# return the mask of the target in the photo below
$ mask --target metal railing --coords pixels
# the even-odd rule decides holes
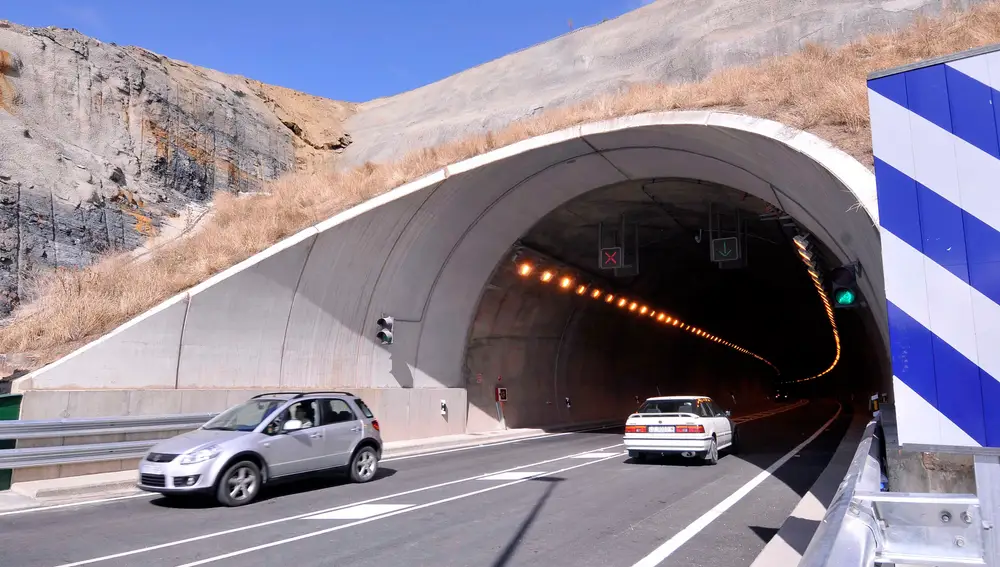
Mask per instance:
[[[829,506],[825,516],[799,562],[799,567],[867,567],[878,564],[933,565],[994,565],[990,543],[992,524],[985,521],[980,499],[974,494],[909,493],[886,492],[881,489],[884,457],[881,423],[877,418],[869,423],[845,477]]]
[[[0,440],[23,440],[92,437],[141,433],[176,432],[196,429],[217,414],[211,413],[193,414],[91,418],[50,420],[0,421]],[[100,462],[141,457],[161,439],[74,444],[6,449],[0,449],[0,469],[12,469],[69,464]]]

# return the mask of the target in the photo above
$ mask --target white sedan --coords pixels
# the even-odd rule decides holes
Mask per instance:
[[[644,459],[647,454],[680,454],[687,457],[699,457],[712,466],[718,462],[719,451],[725,449],[735,453],[738,443],[738,433],[730,418],[730,412],[722,409],[712,400],[705,396],[670,396],[649,398],[627,420],[625,429],[624,442],[631,458],[637,461]]]

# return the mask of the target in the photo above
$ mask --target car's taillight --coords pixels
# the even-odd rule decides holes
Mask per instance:
[[[641,425],[626,425],[625,433],[647,433],[647,426]]]
[[[704,426],[700,425],[680,425],[675,428],[676,433],[705,433]]]
[[[373,419],[371,423],[372,427],[377,431],[380,431],[380,429],[378,421]]]

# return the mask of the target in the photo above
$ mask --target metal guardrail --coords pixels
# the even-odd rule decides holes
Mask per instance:
[[[817,567],[838,566],[867,567],[874,563],[877,543],[874,535],[875,531],[866,521],[870,515],[860,516],[861,508],[855,500],[857,491],[879,490],[880,484],[880,468],[881,438],[877,435],[878,423],[872,420],[868,425],[847,472],[827,510],[825,517],[799,562],[799,567]]]
[[[877,419],[869,423],[847,472],[814,536],[799,562],[799,567],[867,567],[878,564],[932,565],[942,567],[946,565],[993,565],[989,542],[994,526],[985,520],[979,497],[971,494],[911,493],[887,492],[880,490],[884,459],[881,424]]]
[[[218,414],[210,413],[156,416],[137,416],[51,420],[0,421],[0,440],[16,440],[91,437],[137,433],[168,432],[196,429]],[[100,462],[141,457],[160,440],[138,440],[131,441],[19,448],[0,450],[0,469],[13,469],[68,464]]]

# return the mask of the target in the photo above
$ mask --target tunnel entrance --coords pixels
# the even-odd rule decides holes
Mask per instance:
[[[879,389],[880,340],[864,297],[854,309],[835,309],[835,327],[795,244],[796,237],[808,239],[819,274],[827,274],[841,263],[822,240],[811,236],[792,216],[752,194],[720,184],[689,178],[652,178],[613,184],[584,193],[549,212],[511,246],[486,285],[470,330],[464,364],[468,385],[470,430],[599,421],[614,407],[623,417],[647,397],[659,395],[708,395],[731,407],[760,405],[780,392],[794,396],[847,398]],[[508,403],[496,404],[496,387],[506,388]],[[722,257],[729,247],[735,248],[732,261]]]
[[[300,232],[132,320],[59,361],[18,380],[14,387],[27,393],[24,411],[49,411],[45,390],[68,390],[96,405],[109,390],[124,401],[140,397],[177,404],[191,397],[219,411],[251,389],[345,389],[359,392],[385,420],[387,438],[397,440],[516,427],[551,427],[620,418],[636,406],[636,397],[681,390],[740,401],[769,394],[780,380],[812,376],[828,367],[835,349],[823,307],[789,240],[796,231],[808,234],[824,269],[855,261],[864,267],[859,289],[869,308],[838,312],[842,356],[834,372],[797,386],[818,395],[835,395],[878,382],[878,391],[891,391],[884,288],[873,173],[861,163],[818,137],[769,121],[729,112],[675,112],[640,114],[578,125],[536,136],[428,172],[411,163],[423,176]],[[519,255],[584,276],[638,301],[712,337],[639,323],[629,308],[611,308],[517,273]],[[614,275],[596,268],[596,223],[618,224],[622,217],[639,235],[639,272]],[[707,258],[709,212],[739,213],[746,224],[744,267],[722,269]],[[506,414],[501,424],[493,395],[498,383],[507,388]],[[391,345],[378,338],[378,321],[388,316],[394,320]],[[781,371],[715,341],[712,336],[763,357]],[[418,174],[399,170],[400,180]]]

